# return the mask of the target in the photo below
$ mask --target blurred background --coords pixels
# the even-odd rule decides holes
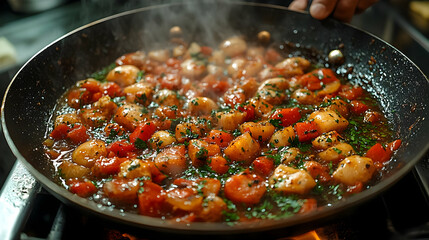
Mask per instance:
[[[0,0],[0,96],[2,97],[10,81],[23,64],[44,47],[70,31],[96,20],[118,13],[133,9],[172,2],[165,0],[153,0],[149,1],[141,0]],[[380,0],[379,2],[360,15],[356,15],[350,24],[369,32],[383,39],[401,51],[420,67],[425,74],[429,76],[429,66],[427,62],[429,58],[429,1],[389,0]],[[0,134],[0,190],[15,160],[5,141],[3,133]],[[288,6],[291,1],[286,0],[252,1]]]

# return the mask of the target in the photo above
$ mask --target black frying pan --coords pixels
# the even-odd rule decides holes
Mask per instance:
[[[429,82],[419,69],[405,56],[393,47],[374,36],[333,20],[317,21],[306,14],[289,11],[285,8],[266,5],[243,3],[194,3],[192,4],[172,4],[140,9],[111,17],[85,26],[70,33],[43,49],[25,64],[13,79],[4,97],[2,108],[2,125],[7,140],[12,150],[17,157],[49,192],[67,204],[79,207],[107,218],[135,226],[161,230],[213,233],[225,233],[259,231],[307,223],[337,214],[372,197],[391,186],[412,169],[429,148]],[[268,30],[277,42],[287,42],[285,51],[292,51],[297,54],[311,55],[315,53],[324,59],[331,50],[341,47],[347,61],[338,68],[343,72],[352,70],[349,76],[355,82],[363,85],[377,97],[393,127],[397,138],[402,139],[403,145],[397,153],[389,173],[377,184],[371,188],[329,207],[323,207],[313,212],[281,220],[268,220],[238,224],[233,227],[218,223],[192,223],[188,225],[166,222],[159,219],[111,210],[98,207],[95,203],[72,194],[58,184],[54,176],[54,170],[49,160],[44,157],[42,143],[46,135],[46,125],[53,110],[57,99],[78,80],[84,79],[94,72],[111,63],[122,54],[142,49],[150,49],[167,45],[169,29],[176,25],[180,26],[188,39],[211,45],[234,34],[245,35],[249,41],[253,41],[260,30]],[[376,60],[370,64],[371,57]],[[198,7],[197,11],[192,7]]]

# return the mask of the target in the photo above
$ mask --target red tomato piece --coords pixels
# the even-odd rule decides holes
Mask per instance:
[[[212,87],[213,90],[218,94],[222,94],[226,92],[226,91],[230,86],[228,82],[227,81],[217,80],[216,80],[211,87]]]
[[[271,117],[271,119],[276,119],[281,121],[280,125],[284,127],[286,127],[294,124],[300,120],[301,119],[301,115],[298,108],[284,108],[282,109],[277,109],[273,114]]]
[[[81,86],[81,88],[84,88],[91,93],[95,93],[100,91],[100,84],[98,82],[94,81],[88,81],[84,82]]]
[[[352,113],[359,114],[361,114],[368,110],[369,108],[368,106],[360,101],[356,100],[352,100],[351,103],[351,109],[350,109]]]
[[[150,168],[152,181],[158,184],[160,184],[163,180],[167,178],[167,176],[161,172],[155,164],[156,163],[150,162]]]
[[[233,140],[233,136],[229,133],[219,130],[217,130],[213,129],[213,131],[212,129],[207,137],[206,136],[206,141],[209,143],[213,143],[221,147],[227,147],[232,140]]]
[[[255,107],[252,106],[252,105],[246,104],[248,105],[240,105],[238,108],[239,111],[246,113],[244,120],[246,122],[254,120],[255,116]]]
[[[142,190],[138,194],[138,205],[139,213],[146,216],[157,217],[161,216],[165,213],[166,209],[166,194],[163,188],[157,184],[150,181],[146,181],[143,183]]]
[[[91,97],[91,102],[95,102],[99,100],[102,96],[102,93],[100,92],[95,92],[97,93],[93,93]]]
[[[375,163],[383,163],[387,161],[393,156],[393,152],[399,148],[402,142],[400,139],[394,141],[387,144],[387,147],[382,146],[380,143],[377,143],[373,146],[367,151],[366,156],[367,157],[371,158]]]
[[[124,157],[128,156],[128,153],[134,151],[135,149],[134,145],[130,143],[125,140],[120,140],[110,144],[107,148],[108,152],[111,152],[115,154],[113,155],[120,157]]]
[[[115,156],[116,157],[107,158],[103,158],[96,160],[94,166],[92,167],[92,171],[95,176],[100,177],[108,177],[106,176],[117,174],[120,170],[120,164],[128,159],[124,158],[121,159]]]
[[[212,53],[213,49],[211,47],[205,46],[201,46],[201,50],[200,50],[202,54],[207,55],[205,56],[210,56]]]
[[[393,151],[397,150],[400,146],[402,142],[399,138],[398,140],[394,140],[394,141],[388,144],[388,149],[389,147],[391,151]]]
[[[129,137],[130,142],[134,144],[135,143],[137,139],[139,139],[143,141],[147,141],[157,129],[156,125],[152,122],[148,122],[138,125],[131,135]]]
[[[380,113],[376,111],[366,111],[364,117],[364,122],[375,123],[381,120],[382,116],[381,113]]]
[[[301,142],[305,142],[315,138],[320,135],[318,131],[318,129],[317,124],[313,121],[308,121],[306,122],[302,122],[296,123],[295,128],[296,134],[297,132],[298,140]]]
[[[60,123],[62,124],[57,125],[50,134],[50,138],[51,137],[56,140],[60,140],[65,138],[70,130],[70,127],[64,123]]]
[[[83,125],[78,125],[74,127],[67,133],[67,139],[69,139],[72,143],[77,144],[83,143],[89,139],[89,136],[87,132],[87,128]]]
[[[385,148],[379,143],[377,143],[369,149],[366,154],[366,158],[367,157],[371,158],[374,162],[379,162],[383,163],[387,161],[391,158],[392,154],[392,150],[391,152],[390,148]]]
[[[97,192],[97,188],[96,187],[92,182],[87,180],[83,181],[79,180],[76,180],[69,183],[69,191],[81,197],[85,198],[90,196]]]
[[[122,96],[122,91],[121,87],[117,84],[113,82],[106,82],[100,86],[100,90],[102,93],[102,94],[110,96],[112,98],[120,96]]]
[[[306,86],[309,90],[313,91],[321,89],[323,86],[323,84],[327,84],[335,81],[339,79],[335,76],[335,74],[331,69],[325,68],[320,68],[322,69],[317,69],[310,72],[301,76],[298,81],[299,81],[301,85]]]
[[[261,156],[261,157],[256,158],[252,163],[255,173],[256,173],[261,176],[265,177],[269,176],[272,172],[274,168],[274,162],[269,158],[265,156]]]
[[[363,95],[363,88],[358,86],[343,85],[338,93],[338,95],[345,98],[349,100],[354,100]]]

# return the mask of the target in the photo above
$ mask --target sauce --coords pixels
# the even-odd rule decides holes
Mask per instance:
[[[273,47],[254,46],[238,37],[231,37],[214,48],[195,43],[178,45],[170,49],[158,49],[147,52],[139,51],[122,55],[111,65],[78,82],[60,98],[53,122],[47,126],[50,133],[44,143],[46,155],[56,167],[61,183],[71,192],[104,205],[144,215],[182,222],[204,221],[229,223],[262,219],[278,219],[308,212],[370,188],[373,181],[383,174],[383,167],[387,165],[402,141],[392,139],[392,132],[376,101],[361,87],[350,84],[331,69],[317,67],[315,63],[302,57],[285,57]]]

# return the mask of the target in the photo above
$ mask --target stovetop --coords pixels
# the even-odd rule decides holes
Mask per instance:
[[[64,205],[45,191],[20,162],[16,162],[1,133],[0,140],[0,217],[8,221],[0,221],[0,239],[16,238],[21,239],[122,239],[185,238],[185,236],[132,228],[87,214]],[[225,236],[221,238],[274,239],[429,239],[429,155],[406,176],[390,189],[372,200],[349,210],[342,215],[319,224],[291,232],[283,229],[262,233],[256,233],[241,235]],[[8,84],[20,67],[33,55],[48,44],[69,31],[97,19],[133,8],[169,2],[161,0],[157,1],[116,1],[70,0],[65,5],[40,13],[33,14],[9,13],[5,15],[4,0],[0,5],[0,37],[4,36],[15,45],[17,52],[17,64],[7,68],[0,68],[0,96],[2,96]],[[380,2],[362,14],[355,17],[351,24],[378,36],[400,50],[414,62],[428,77],[429,73],[429,52],[428,29],[415,22],[416,17],[402,8],[395,8],[388,0]],[[211,236],[186,236],[188,238],[220,238]],[[258,1],[288,5],[286,1]]]

